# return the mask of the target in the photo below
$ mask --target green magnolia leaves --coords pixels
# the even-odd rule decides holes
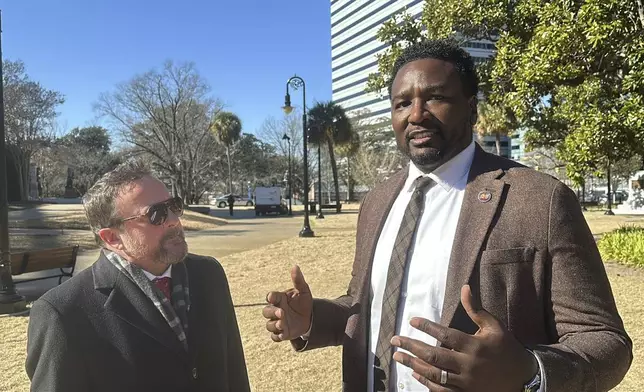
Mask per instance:
[[[377,37],[391,46],[378,58],[379,73],[370,75],[367,87],[368,91],[379,91],[387,86],[394,60],[406,44],[425,38],[453,37],[460,41],[484,39],[496,43],[497,53],[489,62],[478,66],[481,82],[481,90],[489,103],[503,110],[516,126],[528,129],[526,139],[531,148],[544,146],[556,148],[560,157],[565,160],[569,177],[581,184],[585,175],[611,162],[618,162],[637,154],[644,155],[644,16],[639,11],[643,1],[603,0],[554,0],[546,2],[539,0],[426,0],[422,16],[415,21],[407,14],[398,15],[382,26]]]

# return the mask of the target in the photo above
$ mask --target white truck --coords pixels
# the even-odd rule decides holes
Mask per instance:
[[[287,210],[282,200],[281,193],[282,191],[280,187],[255,187],[255,213],[257,216],[261,215],[265,215],[268,213],[286,214]]]

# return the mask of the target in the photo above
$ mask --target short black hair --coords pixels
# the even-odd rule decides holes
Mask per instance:
[[[468,96],[476,96],[479,90],[478,88],[479,82],[474,63],[468,52],[463,49],[452,39],[439,39],[437,40],[425,40],[411,44],[403,49],[399,57],[395,60],[388,84],[388,91],[390,98],[394,80],[399,70],[406,64],[413,61],[423,59],[436,59],[453,63],[459,75],[464,88],[464,93]]]

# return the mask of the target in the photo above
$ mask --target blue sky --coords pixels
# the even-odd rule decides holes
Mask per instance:
[[[160,67],[165,60],[192,61],[212,87],[213,95],[223,100],[229,109],[240,116],[245,132],[255,132],[267,116],[281,116],[286,79],[296,73],[307,82],[307,104],[311,105],[316,100],[328,100],[331,96],[330,9],[329,0],[252,0],[240,1],[96,0],[1,0],[3,37],[2,46],[4,59],[24,60],[30,78],[41,82],[45,87],[62,92],[67,101],[60,109],[59,123],[66,129],[99,123],[91,107],[101,92],[112,91],[115,85],[153,68]],[[300,106],[302,98],[299,92],[293,92],[293,105]]]

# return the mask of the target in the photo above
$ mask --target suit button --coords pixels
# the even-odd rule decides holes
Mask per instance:
[[[398,385],[399,389],[404,390],[404,385],[403,383],[399,383]]]
[[[195,381],[198,377],[197,369],[195,368],[193,368],[192,371],[192,376],[194,380],[195,378]]]

